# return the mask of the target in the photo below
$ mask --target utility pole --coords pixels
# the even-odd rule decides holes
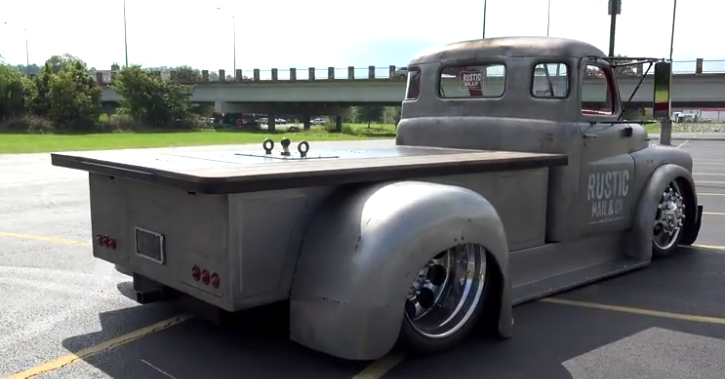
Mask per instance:
[[[621,0],[609,0],[609,6],[608,13],[611,17],[610,26],[609,54],[610,57],[614,57],[614,51],[616,32],[616,19],[617,15],[621,14]]]
[[[670,47],[669,60],[672,61],[673,57],[674,40],[675,32],[676,12],[677,4],[677,0],[674,0],[673,7],[672,23],[671,32],[671,40]]]
[[[546,36],[549,37],[550,35],[550,30],[551,12],[551,0],[548,0],[547,17],[547,29]]]
[[[126,0],[123,0],[123,14],[124,34],[124,39],[125,59],[125,67],[128,67],[128,52],[127,33],[126,12]]]
[[[29,55],[28,35],[28,31],[27,28],[24,29],[25,34],[25,38],[26,58],[26,73],[29,78],[30,76]]]
[[[482,38],[485,39],[486,37],[486,25],[487,7],[487,0],[484,0],[483,19],[483,25]]]
[[[29,55],[28,31],[28,29],[24,27],[23,30],[24,31],[26,56],[26,74],[29,78],[30,76]],[[3,21],[4,25],[12,27],[14,25],[9,25],[7,21]]]
[[[236,16],[232,15],[233,31],[233,53],[234,57],[233,62],[234,76],[236,79],[236,66],[237,68],[236,61],[236,26],[235,17]]]
[[[233,32],[233,62],[234,76],[235,80],[238,80],[242,78],[236,78],[236,66],[237,68],[236,61],[236,24],[235,17],[232,13],[231,18],[232,18]],[[223,12],[222,8],[217,6],[216,10]]]

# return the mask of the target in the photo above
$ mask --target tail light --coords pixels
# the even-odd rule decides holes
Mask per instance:
[[[191,270],[191,276],[194,281],[200,281],[206,285],[211,285],[215,289],[219,289],[221,282],[221,277],[216,273],[212,273],[206,269],[201,269],[198,265],[194,265]]]
[[[201,280],[204,284],[208,285],[210,281],[210,273],[205,269],[204,269],[201,274]]]
[[[201,276],[201,270],[198,266],[194,266],[192,269],[192,277],[195,281],[199,281]]]
[[[102,246],[107,248],[116,249],[117,244],[115,239],[112,237],[106,235],[102,235],[100,234],[96,236],[96,241],[98,245]]]

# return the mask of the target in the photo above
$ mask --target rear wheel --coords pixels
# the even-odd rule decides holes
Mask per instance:
[[[470,333],[480,316],[483,308],[487,274],[486,250],[482,247],[471,243],[449,249],[433,257],[419,273],[410,288],[405,306],[405,314],[400,336],[400,342],[407,349],[420,353],[431,353],[445,350],[458,344]]]
[[[676,250],[682,234],[682,229],[685,218],[685,199],[681,187],[676,181],[672,181],[665,189],[662,195],[657,209],[653,233],[653,254],[656,256],[665,256],[670,254]]]

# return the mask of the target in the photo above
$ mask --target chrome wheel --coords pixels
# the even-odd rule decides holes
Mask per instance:
[[[653,241],[657,248],[663,250],[668,250],[677,244],[682,228],[685,217],[685,209],[684,198],[677,183],[673,181],[665,188],[658,206],[654,228],[654,236]]]
[[[406,318],[415,331],[424,337],[436,339],[451,336],[464,326],[471,318],[479,303],[482,299],[486,276],[486,254],[484,249],[477,245],[467,244],[455,247],[441,253],[434,257],[418,274],[410,289],[405,307]]]

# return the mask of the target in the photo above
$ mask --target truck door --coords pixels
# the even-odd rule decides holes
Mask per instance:
[[[628,229],[631,224],[631,214],[636,194],[632,193],[631,186],[634,180],[634,162],[629,153],[630,144],[628,139],[632,136],[632,127],[626,124],[606,123],[618,120],[622,108],[618,88],[611,68],[607,62],[592,60],[581,60],[581,118],[580,129],[582,133],[581,168],[579,191],[579,202],[581,206],[578,212],[582,235],[618,231]]]

